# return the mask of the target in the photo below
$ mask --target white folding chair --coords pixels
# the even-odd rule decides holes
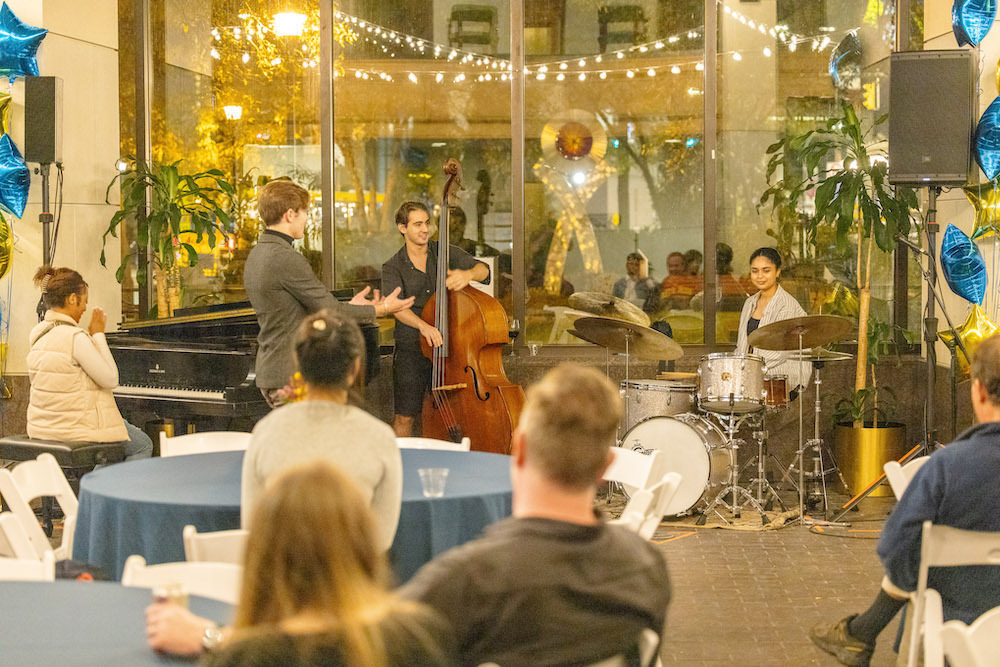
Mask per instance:
[[[421,449],[434,450],[461,451],[468,452],[471,448],[471,441],[469,437],[463,437],[461,442],[457,443],[438,439],[418,437],[396,437],[397,444],[400,449]]]
[[[160,456],[165,457],[194,454],[228,451],[235,451],[246,450],[250,442],[251,434],[243,432],[217,431],[200,432],[172,437],[167,437],[161,430],[160,435]]]
[[[228,563],[242,565],[249,531],[238,529],[199,533],[194,525],[186,525],[183,530],[183,537],[186,561],[191,562],[207,562]]]
[[[912,609],[908,663],[908,667],[916,667],[918,648],[921,644],[929,567],[983,565],[1000,565],[1000,532],[992,532],[965,530],[943,525],[935,525],[928,521],[923,521],[921,551],[917,588],[912,597]]]
[[[12,512],[1,512],[0,517],[0,556],[20,559],[39,560],[39,557],[20,521]]]
[[[894,460],[885,463],[883,467],[886,477],[897,500],[901,498],[907,487],[919,468],[922,467],[929,457],[927,456],[922,456],[913,459],[903,465]]]
[[[952,667],[992,667],[1000,663],[1000,607],[996,607],[982,615],[970,625],[954,620],[944,623],[940,631],[943,652]],[[933,593],[933,588],[927,593]]]
[[[238,602],[242,578],[243,566],[230,563],[185,562],[169,563],[147,566],[144,558],[139,555],[131,555],[125,562],[121,583],[125,586],[145,588],[156,588],[162,586],[181,585],[187,593],[226,602],[234,605]]]
[[[56,561],[72,557],[73,537],[78,510],[78,501],[55,458],[51,454],[43,453],[33,461],[23,461],[12,470],[0,469],[0,494],[20,522],[39,559],[52,547],[29,504],[36,499],[51,496],[57,501],[64,515],[63,531],[61,543],[54,551]]]
[[[648,454],[619,447],[610,447],[614,458],[604,473],[604,480],[621,483],[630,494],[640,489],[652,486],[651,480],[659,480],[666,471],[662,470],[663,462],[660,450],[654,450]]]
[[[14,558],[0,558],[0,581],[55,581],[55,558],[51,550],[43,555],[41,559],[34,558],[30,559]]]
[[[623,525],[638,534],[645,539],[650,539],[661,522],[668,506],[679,488],[682,479],[679,473],[669,472],[662,476],[660,480],[648,488],[641,489],[633,494],[619,518],[608,523]]]

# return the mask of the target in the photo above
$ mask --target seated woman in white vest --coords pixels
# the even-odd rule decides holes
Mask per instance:
[[[84,329],[79,323],[88,306],[88,285],[76,270],[43,266],[35,273],[34,282],[41,290],[43,303],[48,309],[43,319],[29,334],[30,350],[27,356],[28,373],[31,386],[27,414],[27,433],[30,438],[67,442],[123,442],[126,460],[150,457],[153,448],[151,439],[140,429],[126,422],[119,412],[112,391],[118,384],[118,370],[105,338],[106,315],[101,308],[94,308],[88,328]]]
[[[400,513],[402,486],[401,457],[392,428],[363,410],[348,404],[349,390],[361,374],[365,344],[359,328],[352,320],[327,309],[306,317],[299,326],[294,343],[294,356],[305,387],[304,401],[283,404],[256,424],[243,462],[241,507],[242,523],[246,527],[254,505],[269,478],[292,466],[320,458],[332,463],[351,478],[362,492],[376,518],[376,544],[381,551],[388,550],[394,537]]]

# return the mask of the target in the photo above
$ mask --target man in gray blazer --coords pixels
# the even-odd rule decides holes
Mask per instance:
[[[382,299],[376,289],[370,300],[368,286],[345,304],[337,300],[314,274],[307,260],[291,246],[294,239],[302,239],[308,218],[309,192],[290,180],[282,178],[271,181],[261,189],[258,202],[258,212],[267,227],[248,256],[244,272],[244,286],[259,321],[258,347],[255,371],[257,384],[271,408],[282,403],[281,390],[288,384],[295,370],[292,348],[295,330],[306,315],[324,309],[335,311],[359,321],[367,321],[409,308],[414,298],[399,299],[399,288]]]

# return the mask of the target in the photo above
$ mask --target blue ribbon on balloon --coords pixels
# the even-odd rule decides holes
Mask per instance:
[[[4,2],[0,9],[0,76],[7,75],[12,83],[16,76],[35,76],[39,75],[36,53],[38,48],[48,31],[42,28],[33,27],[22,22]]]
[[[952,17],[953,32],[959,46],[969,45],[976,46],[983,40],[993,24],[997,11],[997,0],[955,0],[953,4]]]
[[[963,232],[950,223],[943,236],[940,257],[943,273],[952,291],[974,304],[981,304],[984,298],[988,279],[985,262],[976,244]]]

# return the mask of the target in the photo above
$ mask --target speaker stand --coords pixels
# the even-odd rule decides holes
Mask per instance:
[[[54,219],[50,207],[50,171],[51,163],[40,163],[38,168],[33,171],[41,177],[41,204],[42,210],[39,216],[39,221],[42,227],[42,265],[51,267],[54,257],[55,240],[53,236],[52,224]],[[43,318],[47,309],[40,297],[36,310],[40,322]]]

